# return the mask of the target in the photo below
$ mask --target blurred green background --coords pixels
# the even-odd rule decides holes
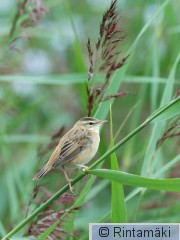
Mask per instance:
[[[51,143],[51,138],[61,127],[65,126],[67,131],[79,118],[86,115],[87,107],[85,84],[89,64],[86,45],[89,36],[93,43],[98,37],[100,21],[104,12],[110,4],[110,0],[86,1],[35,0],[26,4],[25,9],[18,5],[21,1],[3,0],[0,5],[0,127],[0,235],[2,236],[24,218],[28,203],[31,198],[34,185],[32,177],[48,158],[52,150],[48,152],[48,144]],[[179,13],[180,1],[176,0],[169,1],[119,0],[118,7],[120,18],[120,27],[128,37],[119,45],[123,57],[134,43],[139,33],[148,24],[145,32],[137,41],[136,45],[127,61],[128,66],[120,90],[133,92],[132,94],[116,99],[113,105],[113,126],[115,133],[131,110],[132,112],[125,122],[118,139],[122,138],[130,132],[152,112],[158,108],[164,91],[165,84],[180,50],[180,17]],[[178,222],[180,218],[180,195],[176,194],[154,191],[147,191],[141,199],[136,195],[127,201],[128,217],[128,222]],[[88,193],[85,206],[75,214],[73,225],[77,236],[87,236],[88,223],[97,222],[107,215],[106,222],[110,208],[110,189],[108,181],[98,179],[95,183],[93,189]],[[133,173],[140,174],[142,165],[153,127],[149,126],[116,152],[121,170]],[[165,141],[158,156],[159,161],[154,168],[159,168],[180,153],[179,137]],[[63,177],[58,171],[48,175],[41,183],[53,194],[66,183]],[[102,139],[100,149],[96,157],[102,155],[109,146],[109,124],[102,131]],[[179,177],[180,164],[178,160],[166,173],[165,177]],[[180,85],[180,68],[178,64],[173,91],[174,96]],[[130,187],[125,187],[125,197],[134,190]],[[18,12],[18,8],[22,10],[14,28],[15,18]],[[79,186],[80,190],[88,179],[84,178]],[[160,8],[162,8],[154,20],[150,20]],[[42,149],[47,152],[43,156],[39,153]],[[105,167],[110,166],[106,160]],[[69,227],[65,223],[64,229]],[[71,177],[78,173],[74,172]]]

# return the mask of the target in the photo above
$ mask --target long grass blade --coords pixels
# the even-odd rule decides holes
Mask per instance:
[[[104,169],[99,169],[97,170],[88,170],[87,172],[93,175],[95,175],[102,178],[117,182],[122,184],[127,185],[133,186],[146,188],[154,190],[161,190],[173,192],[180,192],[180,178],[168,179],[157,179],[147,178],[136,175],[123,172],[119,171]]]
[[[111,211],[112,211],[111,215],[112,219],[111,219],[113,223],[120,222],[125,222],[127,221],[126,212],[126,207],[125,203],[123,186],[121,184],[114,182],[112,182],[111,185]],[[114,170],[119,170],[119,167],[116,154],[114,151],[111,155],[111,169]],[[112,114],[112,109],[110,106],[110,128],[111,142],[110,144],[111,148],[114,147],[113,129]]]

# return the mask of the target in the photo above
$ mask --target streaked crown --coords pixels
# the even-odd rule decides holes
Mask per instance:
[[[107,121],[105,120],[99,120],[95,118],[89,117],[83,117],[85,118],[81,118],[78,122],[77,121],[75,125],[82,126],[87,127],[85,128],[91,129],[98,130],[101,124],[103,124],[103,123]]]
[[[91,117],[85,117],[83,118],[82,118],[78,121],[81,122],[87,122],[85,123],[90,122],[95,122],[100,121],[98,119]]]

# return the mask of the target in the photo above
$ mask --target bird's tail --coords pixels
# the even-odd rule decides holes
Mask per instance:
[[[51,167],[50,167],[46,165],[33,177],[33,180],[38,180],[43,177],[46,173],[50,171]]]

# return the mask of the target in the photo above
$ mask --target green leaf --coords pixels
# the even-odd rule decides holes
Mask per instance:
[[[174,83],[175,81],[175,77],[177,69],[177,66],[180,60],[180,52],[179,52],[175,60],[169,75],[165,86],[163,95],[162,97],[160,106],[162,106],[169,102],[172,98],[173,94]]]
[[[117,182],[112,182],[111,185],[111,192],[112,190],[111,196],[111,200],[112,222],[115,223],[121,222],[125,222],[127,221],[126,214],[126,209],[124,196],[124,192],[122,184],[116,183]],[[114,151],[111,155],[111,169],[114,170],[119,170],[119,168],[116,154]],[[112,109],[110,106],[110,126],[111,142],[110,144],[111,148],[114,147],[113,131],[112,114]]]
[[[99,177],[107,179],[126,185],[141,187],[154,190],[162,190],[172,192],[180,192],[180,178],[168,179],[155,179],[143,177],[136,175],[127,173],[120,171],[111,170],[103,169],[100,169],[96,170],[88,170],[87,172],[90,174],[95,175]]]
[[[6,75],[0,76],[0,81],[5,82],[15,82],[27,84],[27,83],[36,84],[45,84],[62,85],[75,84],[80,83],[84,83],[86,79],[84,74],[67,74],[57,75],[53,74],[55,75],[43,76],[39,76],[21,75]]]
[[[85,83],[87,80],[87,73],[77,73],[73,72],[75,73],[61,74],[56,74],[41,76],[37,75],[33,76],[29,75],[14,75],[16,74],[10,75],[1,75],[0,78],[0,82],[16,82],[26,84],[32,83],[33,84],[61,85],[76,84],[82,83]],[[147,84],[151,83],[155,81],[153,77],[149,76],[142,76],[126,75],[125,79],[123,80],[124,82],[133,83],[143,83]],[[103,82],[104,78],[102,74],[96,74],[98,75],[94,76],[94,81],[97,82]],[[167,80],[166,78],[160,78],[157,77],[155,82],[165,84]],[[177,84],[179,83],[179,79],[176,79],[175,83]]]
[[[153,178],[157,178],[158,176],[162,175],[166,172],[168,171],[173,167],[179,162],[180,162],[180,154],[178,155],[174,158],[171,160],[166,164],[159,169],[157,171],[154,175],[153,173]],[[135,188],[134,190],[127,195],[126,200],[126,201],[130,200],[130,199],[141,191],[141,188]]]
[[[157,117],[155,117],[157,118],[153,120],[153,122],[164,121],[168,120],[169,119],[177,116],[180,115],[180,96],[179,99],[171,106],[163,112]],[[159,109],[153,113],[153,115],[158,111],[161,109],[161,108]]]

